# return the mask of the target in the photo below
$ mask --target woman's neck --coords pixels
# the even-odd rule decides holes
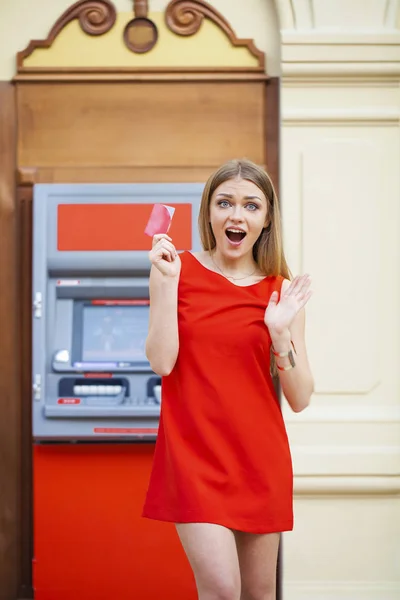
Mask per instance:
[[[251,251],[245,255],[237,257],[226,257],[217,249],[210,252],[210,258],[214,265],[218,270],[222,271],[224,275],[228,276],[245,275],[249,276],[255,274],[258,270],[258,266],[254,259]]]

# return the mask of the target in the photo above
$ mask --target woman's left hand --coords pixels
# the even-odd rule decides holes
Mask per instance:
[[[303,308],[310,298],[312,294],[310,289],[311,279],[309,275],[306,274],[301,276],[296,276],[284,292],[281,292],[281,296],[278,303],[279,294],[275,290],[271,296],[265,312],[264,320],[270,332],[271,337],[280,335],[288,330],[298,312]]]

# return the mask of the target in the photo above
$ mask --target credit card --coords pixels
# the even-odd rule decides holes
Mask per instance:
[[[161,204],[154,204],[149,220],[144,231],[145,234],[152,237],[156,234],[166,234],[170,227],[175,210],[175,208],[167,205]]]

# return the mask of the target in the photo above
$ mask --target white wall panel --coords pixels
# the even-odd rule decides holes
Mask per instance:
[[[375,143],[349,137],[344,139],[327,138],[305,148],[302,155],[303,247],[303,264],[306,271],[312,273],[315,280],[315,293],[314,306],[308,322],[310,345],[310,355],[316,368],[316,392],[341,393],[366,393],[378,385],[380,380],[378,337],[379,286],[377,280],[381,258],[381,245],[379,221],[379,190],[380,166],[384,159]]]
[[[393,600],[399,597],[400,583],[398,578],[400,559],[400,506],[398,497],[351,496],[311,496],[305,497],[298,497],[296,501],[295,533],[283,535],[286,577],[284,587],[284,600]]]
[[[301,414],[294,414],[284,401],[283,408],[293,455],[295,478],[295,532],[283,536],[284,600],[394,600],[400,597],[400,299],[400,38],[397,32],[382,33],[393,22],[394,2],[347,2],[344,10],[341,2],[311,1],[308,8],[295,0],[291,5],[310,21],[308,30],[296,29],[296,17],[291,31],[282,31],[282,159],[281,194],[286,254],[293,273],[311,272],[315,293],[307,308],[307,342],[316,384],[311,406]]]

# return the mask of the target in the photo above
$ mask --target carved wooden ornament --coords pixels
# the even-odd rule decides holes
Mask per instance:
[[[237,38],[232,28],[223,16],[213,7],[203,0],[171,0],[166,9],[165,16],[166,23],[170,30],[178,35],[189,36],[196,34],[200,28],[204,18],[208,18],[219,26],[227,35],[234,46],[245,47],[258,59],[260,71],[264,69],[264,53],[256,47],[253,40],[249,39],[241,39]]]
[[[101,35],[109,31],[113,26],[116,20],[116,10],[114,5],[108,0],[79,0],[65,11],[53,26],[45,40],[31,40],[26,48],[17,54],[17,66],[19,70],[22,67],[24,59],[28,57],[36,48],[50,48],[55,39],[66,25],[75,19],[78,19],[82,30],[87,34],[96,36]]]
[[[134,0],[134,13],[135,17],[126,25],[124,32],[124,41],[126,46],[132,51],[136,53],[145,53],[152,49],[157,42],[158,36],[158,31],[156,26],[148,17],[148,0]]]

